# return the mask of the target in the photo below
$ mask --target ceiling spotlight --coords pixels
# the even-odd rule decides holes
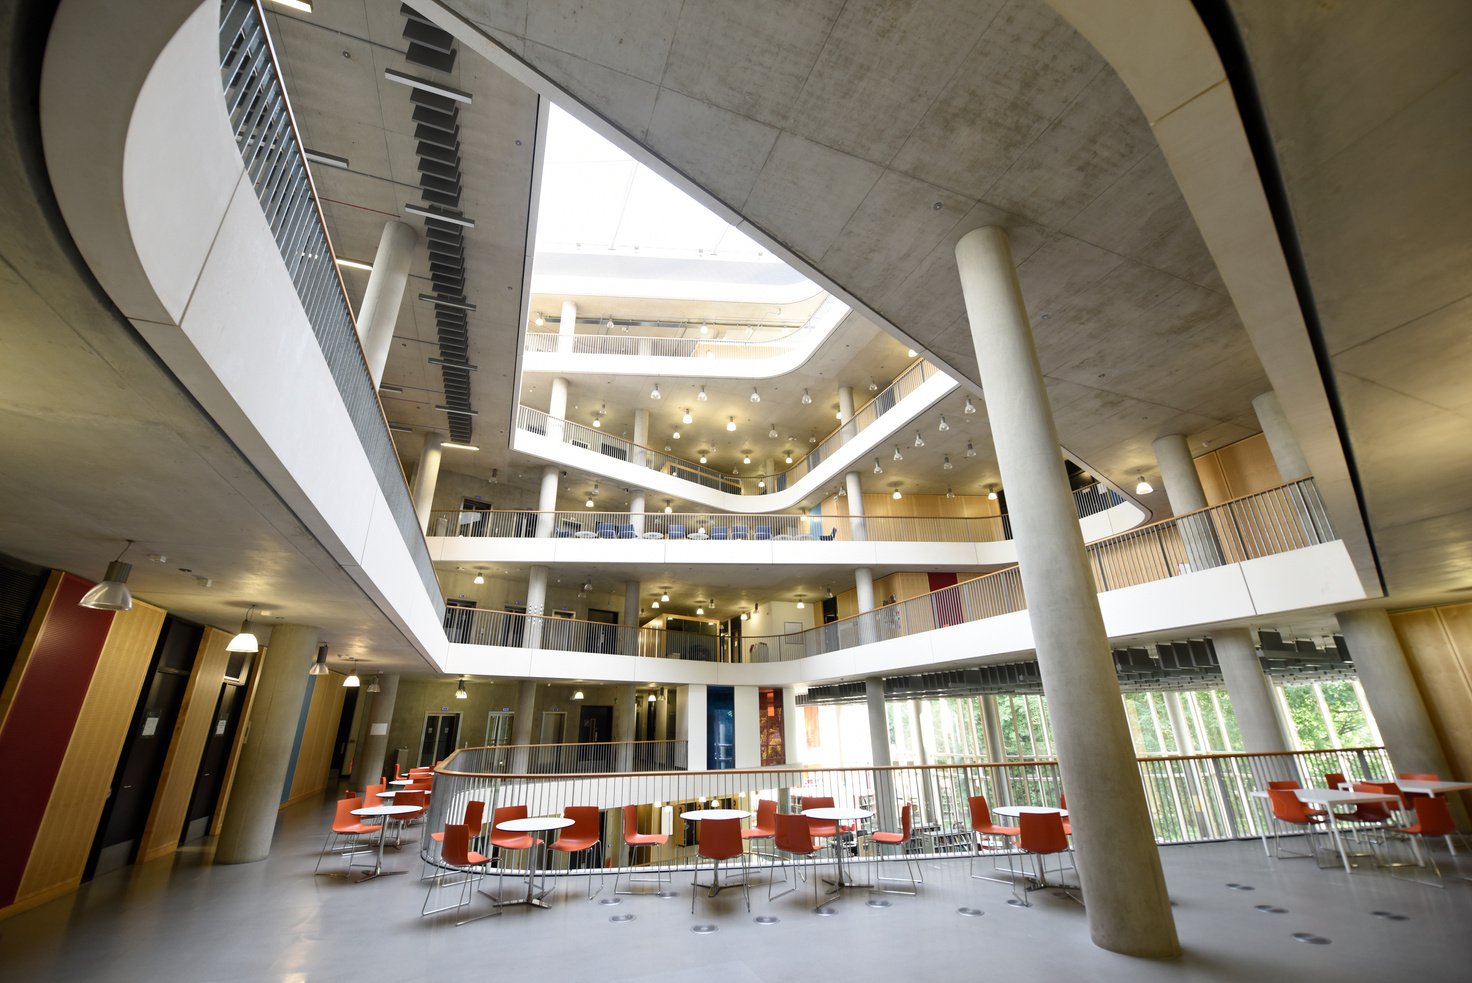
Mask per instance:
[[[466,688],[466,682],[463,676],[459,678],[454,696],[455,699],[468,699],[468,694]]]
[[[868,383],[867,389],[871,392],[877,391],[879,388],[877,384],[871,376],[871,378]]]
[[[899,500],[903,498],[903,496],[899,488],[896,488],[891,495],[894,500]]]
[[[755,404],[761,402],[761,397],[756,387],[753,386],[750,401]]]
[[[649,395],[651,399],[658,400],[662,398],[659,385],[656,381],[653,385]]]
[[[580,701],[585,699],[584,693],[581,689],[577,689],[574,693],[571,698],[574,701]]]
[[[751,458],[749,454],[743,456],[742,464],[746,465],[750,465],[752,462]]]
[[[697,395],[697,400],[703,402],[708,400],[704,385],[702,385]]]
[[[666,514],[672,514],[672,502],[670,499],[666,499],[663,511]]]
[[[964,414],[971,415],[977,413],[976,408],[969,396],[965,400]]]
[[[987,497],[988,500],[994,501],[998,500],[998,492],[996,488],[993,484],[988,484],[986,487],[988,492]]]
[[[943,469],[948,471],[953,469],[953,465],[948,454],[944,456],[942,467]]]
[[[874,459],[874,463],[873,474],[881,474],[884,472],[877,457]]]
[[[656,600],[651,603],[651,608],[656,610],[660,608],[661,601]]]
[[[679,429],[673,430],[671,435],[672,439],[677,440],[681,439],[681,433]]]
[[[681,423],[687,425],[691,424],[693,420],[692,414],[687,407],[683,412],[681,418]]]
[[[918,429],[915,433],[914,446],[917,448],[921,448],[925,446],[925,443]]]
[[[326,660],[327,658],[328,646],[324,644],[319,646],[315,661],[309,669],[307,673],[311,676],[329,675],[330,671]]]
[[[1143,495],[1153,493],[1153,487],[1140,474],[1135,490],[1136,494]]]
[[[803,599],[802,595],[799,595],[796,604],[796,608],[800,610],[805,609],[805,603]]]
[[[370,680],[367,686],[364,688],[367,693],[381,693],[380,674],[375,674]]]
[[[734,432],[737,428],[733,415],[732,417],[728,417],[728,422],[725,429],[729,432]]]
[[[545,325],[545,317],[539,312],[535,315],[534,324],[539,327]]]
[[[710,330],[708,323],[702,322],[699,329],[701,335],[708,335]]]
[[[976,452],[972,443],[969,439],[966,447],[965,456],[968,458],[973,458],[976,456]]]
[[[744,611],[740,613],[740,621],[745,622],[749,620],[749,616],[747,612]]]
[[[476,585],[483,585],[485,581],[484,575],[478,572],[473,579],[473,583]]]
[[[705,610],[703,606],[697,606],[695,613],[698,616],[702,616],[705,614]]]
[[[81,607],[100,610],[129,611],[132,607],[132,597],[126,583],[131,570],[131,564],[121,562],[121,558],[134,541],[128,539],[125,546],[114,561],[110,561],[106,569],[104,579],[86,592],[78,603]]]
[[[945,432],[951,430],[950,426],[946,420],[944,415],[941,415],[937,430],[941,432]]]
[[[779,432],[774,423],[770,425],[768,436],[772,439],[776,439],[780,436]]]
[[[254,653],[259,651],[259,639],[249,627],[249,618],[254,609],[253,605],[248,609],[246,617],[242,621],[240,631],[227,643],[226,652],[237,652]]]
[[[590,509],[594,507],[595,503],[593,499],[590,496],[585,502],[585,507]]]
[[[896,461],[901,461],[904,459],[902,454],[897,444],[894,447],[893,459]]]
[[[706,464],[708,461],[707,452],[704,451],[700,452],[699,461],[700,464]]]
[[[351,664],[349,673],[343,683],[344,688],[358,688],[361,684],[361,680],[356,669],[356,658],[349,659]]]
[[[791,465],[794,461],[793,455],[791,451],[785,451],[785,463]]]
[[[911,358],[915,358],[918,354],[917,350],[913,348],[909,348],[907,351],[907,356]]]
[[[807,388],[804,388],[801,399],[802,405],[812,405],[812,398],[809,393]]]
[[[662,590],[660,601],[665,603],[669,602],[670,598],[666,590]]]
[[[613,318],[609,317],[606,321],[606,325],[605,325],[608,329],[612,329],[616,326]]]
[[[948,486],[945,496],[948,499],[953,499],[956,497],[951,487]]]

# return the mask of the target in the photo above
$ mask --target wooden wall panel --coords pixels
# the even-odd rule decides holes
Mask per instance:
[[[1209,506],[1276,487],[1283,483],[1272,457],[1270,448],[1263,434],[1259,433],[1210,451],[1195,459],[1196,468],[1201,479]]]
[[[1194,464],[1202,484],[1208,506],[1213,506],[1231,499],[1230,484],[1222,470],[1220,457],[1215,453],[1208,453],[1194,459]]]
[[[1455,778],[1472,773],[1472,604],[1391,612],[1390,616]]]
[[[74,890],[79,884],[106,803],[107,795],[166,615],[162,609],[135,600],[132,610],[114,615],[85,695],[16,898],[17,906],[29,906]]]
[[[205,746],[208,740],[229,657],[226,647],[231,637],[230,633],[207,627],[199,646],[166,757],[161,778],[139,846],[138,862],[145,862],[174,852],[177,848]]]
[[[314,686],[289,794],[284,805],[289,805],[321,793],[326,788],[335,738],[345,697],[341,676],[334,673],[327,676],[313,677]]]

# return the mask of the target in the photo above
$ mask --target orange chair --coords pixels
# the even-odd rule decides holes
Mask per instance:
[[[488,842],[494,853],[498,876],[498,898],[501,890],[501,883],[508,866],[504,861],[504,854],[511,852],[525,852],[527,857],[527,878],[533,878],[532,859],[534,849],[544,841],[529,834],[500,830],[500,825],[507,821],[528,818],[528,808],[524,804],[496,808],[493,813],[492,828]],[[545,874],[542,882],[545,889]]]
[[[1383,830],[1388,828],[1393,819],[1391,807],[1382,803],[1358,803],[1353,813],[1344,814],[1336,813],[1336,822],[1352,822],[1358,824],[1353,830],[1357,841],[1362,830],[1367,826]],[[1360,782],[1352,785],[1353,791],[1377,794],[1396,794],[1383,792],[1372,783]]]
[[[336,801],[335,816],[313,873],[320,872],[320,866],[323,858],[330,852],[336,853],[342,850],[342,839],[351,837],[353,847],[343,854],[350,862],[352,856],[361,851],[357,850],[358,840],[361,835],[380,832],[381,825],[364,825],[358,817],[352,814],[353,810],[362,808],[362,800],[355,798],[345,798]]]
[[[1419,795],[1413,801],[1417,820],[1414,824],[1398,827],[1395,831],[1411,837],[1413,853],[1419,866],[1429,864],[1436,879],[1435,886],[1444,887],[1442,876],[1434,857],[1428,849],[1423,855],[1418,840],[1429,837],[1445,837],[1450,848],[1452,834],[1459,835],[1447,801],[1443,796]]]
[[[720,862],[740,860],[743,870],[742,886],[748,913],[750,909],[748,868],[740,820],[734,819],[706,819],[699,822],[697,853],[691,888],[691,912],[693,916],[700,861],[704,859],[712,861],[713,876],[718,883]]]
[[[992,838],[994,844],[999,844],[1003,850],[1009,851],[1014,848],[1010,838],[1019,835],[1020,831],[1017,827],[994,825],[987,801],[984,795],[975,795],[968,798],[974,851],[970,865],[970,876],[974,879],[988,880],[1002,882],[999,878],[977,875],[975,871],[975,860],[980,856],[988,838]],[[1012,883],[1010,876],[1006,883]]]
[[[341,798],[344,799],[349,799],[360,798],[352,788],[347,788],[343,790]]]
[[[1017,879],[1013,880],[1013,896],[1023,906],[1030,906],[1027,896],[1030,892],[1047,886],[1046,856],[1059,856],[1058,870],[1060,877],[1063,869],[1062,854],[1069,854],[1072,867],[1072,847],[1063,830],[1062,816],[1057,813],[1023,813],[1020,817],[1020,848],[1023,853],[1034,857],[1038,870],[1037,883],[1029,886],[1027,877],[1023,878],[1022,893],[1019,899],[1017,892]],[[1069,897],[1076,899],[1070,892]]]
[[[470,838],[473,846],[482,834],[485,801],[477,799],[472,799],[467,802],[462,821],[471,831]],[[445,837],[444,831],[430,833],[430,840],[443,844]],[[431,862],[426,855],[425,860],[426,866]]]
[[[914,895],[918,893],[917,880],[915,869],[916,865],[906,849],[912,838],[912,804],[906,803],[901,810],[901,832],[877,831],[870,835],[875,848],[877,860],[874,886],[870,892]],[[899,856],[905,863],[910,885],[909,891],[881,887],[886,881],[899,883],[900,879],[883,877],[877,864],[882,864],[883,859],[882,846],[893,846],[898,848]]]
[[[837,837],[838,827],[836,822],[831,821],[808,819],[811,826],[811,834],[814,839]],[[802,801],[803,810],[835,807],[835,801],[833,797],[805,797]]]
[[[637,828],[637,805],[625,805],[623,809],[623,842],[628,854],[628,866],[634,866],[635,851],[640,847],[649,847],[651,861],[653,861],[655,849],[665,847],[670,835],[662,833],[639,834]],[[660,884],[672,879],[672,872],[655,862],[656,872],[652,881],[648,878],[640,878],[630,875],[630,883],[651,883]],[[618,868],[615,875],[614,894],[632,895],[638,893],[631,890],[620,890],[619,883],[622,868]]]
[[[378,794],[387,790],[387,784],[382,782],[380,784],[369,786],[364,791],[362,808],[370,808],[384,805],[387,801],[380,798]]]
[[[1274,825],[1275,856],[1280,859],[1287,858],[1313,857],[1322,870],[1325,866],[1319,858],[1319,851],[1313,847],[1311,835],[1314,830],[1323,830],[1324,814],[1322,810],[1309,810],[1298,798],[1293,788],[1270,788],[1268,792],[1273,816],[1282,824],[1300,827],[1310,836],[1309,844],[1311,853],[1282,855],[1280,839],[1280,825]]]
[[[1282,790],[1296,790],[1302,787],[1298,781],[1294,780],[1278,780],[1266,782],[1267,788],[1270,792],[1275,789]],[[1306,808],[1307,813],[1311,815],[1324,816],[1324,810]]]
[[[1327,789],[1339,790],[1341,786],[1347,784],[1345,774],[1337,772],[1328,772],[1323,775]]]
[[[1071,823],[1067,817],[1063,817],[1062,822],[1065,835],[1071,836],[1072,832]],[[1060,791],[1059,798],[1059,808],[1067,812],[1067,807],[1066,794]]]
[[[1435,773],[1397,773],[1398,779],[1405,780],[1428,781],[1440,781],[1439,775]],[[1415,800],[1427,797],[1427,793],[1406,791],[1402,790],[1400,794],[1405,802],[1407,811],[1413,811]]]
[[[821,848],[813,841],[811,831],[811,820],[799,814],[777,814],[774,819],[774,845],[778,860],[784,854],[791,858],[813,858]],[[773,895],[774,879],[769,879],[769,902],[776,897],[781,897],[797,889],[795,885],[780,894]],[[819,904],[817,889],[818,879],[815,875],[813,879],[815,908]],[[785,863],[782,882],[786,882]],[[802,873],[805,880],[807,875],[805,868]]]
[[[755,820],[751,828],[743,830],[742,835],[743,840],[750,841],[772,840],[775,836],[775,829],[777,810],[777,801],[768,799],[760,799]]]
[[[593,870],[602,866],[603,854],[600,829],[600,809],[595,806],[569,806],[564,809],[563,816],[573,820],[573,825],[564,829],[559,835],[557,840],[549,845],[548,849],[562,854],[567,857],[567,868],[570,875],[573,853],[588,853],[588,900],[593,899],[597,895],[592,886]],[[596,850],[598,859],[594,862],[593,855]],[[600,878],[599,893],[603,886]]]
[[[475,887],[485,875],[489,858],[468,848],[473,829],[478,832],[478,827],[462,824],[452,824],[445,827],[441,858],[437,865],[440,869],[430,886],[421,910],[422,916],[464,908],[473,900]],[[436,889],[448,886],[459,886],[461,890],[456,904],[432,909],[428,907]],[[455,924],[460,925],[491,914],[500,915],[500,908],[493,908],[490,912],[470,918],[458,918]],[[461,880],[445,884],[444,875],[455,871],[465,875]]]

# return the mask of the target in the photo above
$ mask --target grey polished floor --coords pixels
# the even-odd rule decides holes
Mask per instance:
[[[920,897],[888,897],[890,908],[869,908],[862,890],[843,897],[830,918],[809,911],[810,890],[767,903],[765,877],[753,878],[752,913],[745,913],[738,890],[699,900],[692,918],[688,881],[676,879],[677,898],[624,897],[616,907],[585,901],[581,876],[560,891],[551,910],[516,909],[456,928],[447,916],[420,918],[424,893],[412,844],[387,864],[414,872],[356,885],[310,873],[330,812],[327,806],[307,805],[284,812],[271,859],[251,866],[213,867],[200,849],[100,878],[73,895],[0,923],[0,980],[283,980],[565,980],[812,981],[1045,979],[1056,974],[1075,980],[1431,981],[1472,979],[1472,883],[1452,873],[1444,890],[1392,878],[1384,870],[1318,870],[1310,860],[1269,861],[1256,841],[1166,848],[1162,852],[1186,956],[1174,962],[1148,962],[1111,954],[1089,944],[1083,910],[1067,899],[1040,891],[1032,908],[1010,908],[1008,886],[967,878],[965,863],[927,861]],[[1298,941],[1295,932],[1322,937],[1327,945]],[[691,933],[697,923],[718,926],[713,935]],[[757,915],[776,915],[776,925],[755,924]],[[961,916],[960,907],[981,909],[981,916]],[[1472,875],[1472,857],[1460,871]]]

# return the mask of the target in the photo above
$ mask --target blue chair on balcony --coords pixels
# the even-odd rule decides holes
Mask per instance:
[[[598,538],[617,538],[617,528],[615,524],[610,522],[598,522],[596,526],[596,530]]]
[[[628,524],[620,524],[617,526],[618,534],[618,538],[623,539],[630,539],[637,538],[634,525],[630,523]]]
[[[830,541],[835,539],[838,530],[835,526],[827,535],[820,535],[820,540],[825,541]]]
[[[711,528],[711,534],[710,538],[713,540],[726,540],[730,537],[728,527],[719,526]]]
[[[675,524],[668,526],[667,539],[682,539],[686,537],[686,528],[684,525]]]
[[[748,527],[741,525],[733,526],[731,538],[734,540],[744,540],[748,539]]]
[[[757,540],[769,540],[773,537],[770,526],[758,526],[755,530],[755,534],[754,538]]]

